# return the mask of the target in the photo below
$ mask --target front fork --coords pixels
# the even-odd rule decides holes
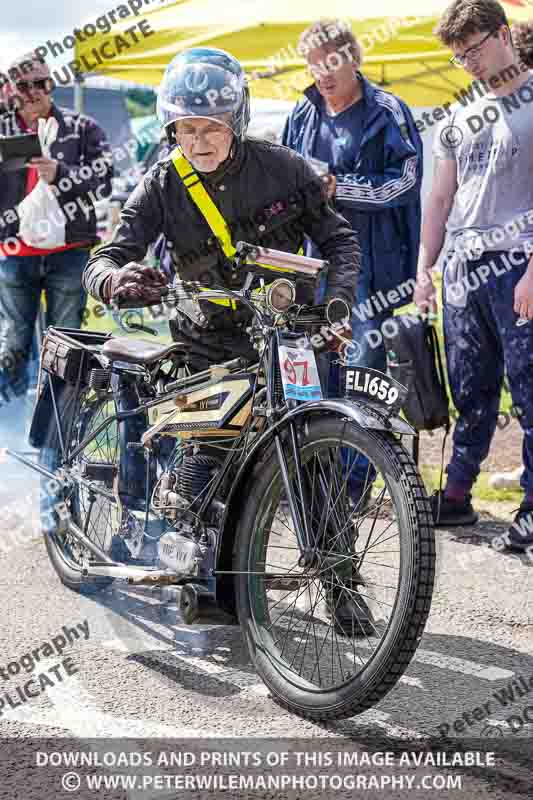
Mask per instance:
[[[277,456],[279,462],[285,494],[291,513],[300,553],[299,565],[304,568],[316,565],[318,549],[322,547],[328,549],[327,541],[339,542],[339,549],[351,551],[351,543],[342,507],[335,509],[335,502],[338,506],[338,498],[334,499],[332,514],[327,515],[333,503],[331,497],[334,487],[333,476],[326,474],[319,475],[317,489],[319,494],[318,498],[312,497],[314,487],[310,487],[302,465],[296,420],[291,420],[288,425],[289,442],[292,453],[293,471],[292,477],[289,472],[288,460],[284,448],[285,441],[280,430],[275,432],[274,439]],[[268,406],[272,419],[276,419],[276,407],[283,402],[279,392],[283,392],[278,352],[279,332],[268,354]],[[309,511],[315,506],[321,511],[318,525],[314,525]],[[299,504],[294,492],[298,492]]]

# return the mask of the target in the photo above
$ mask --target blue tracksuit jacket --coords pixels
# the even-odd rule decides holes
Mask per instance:
[[[395,96],[380,89],[361,75],[367,110],[360,151],[354,154],[353,170],[350,174],[337,174],[336,207],[359,234],[363,254],[362,268],[367,274],[370,293],[382,292],[387,298],[390,310],[410,302],[416,274],[420,236],[421,214],[420,192],[423,170],[422,143],[409,108]],[[282,142],[306,157],[314,157],[316,140],[320,125],[322,98],[314,84],[304,91],[305,98],[297,104],[286,122]]]

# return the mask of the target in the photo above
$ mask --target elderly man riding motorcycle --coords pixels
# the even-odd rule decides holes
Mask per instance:
[[[249,92],[241,65],[227,52],[210,48],[194,48],[177,55],[167,68],[159,89],[157,113],[172,149],[147,174],[129,198],[112,241],[93,254],[84,273],[84,286],[94,297],[107,303],[122,299],[156,303],[167,280],[160,271],[139,264],[151,243],[162,233],[170,250],[176,278],[201,282],[201,286],[222,286],[236,290],[241,288],[245,277],[235,270],[232,259],[238,240],[297,254],[306,235],[315,242],[330,265],[326,300],[337,296],[350,304],[355,292],[360,254],[357,232],[328,204],[324,184],[302,157],[287,148],[264,141],[245,138],[250,115]],[[209,362],[250,353],[251,346],[244,330],[249,320],[249,312],[226,301],[201,301],[209,324],[201,331],[187,318],[171,324],[173,336],[181,340],[200,341],[210,350]],[[205,360],[199,359],[193,367],[206,368]]]
[[[250,115],[249,94],[242,66],[227,52],[209,48],[195,48],[177,55],[167,68],[158,94],[158,117],[166,131],[171,150],[145,176],[123,208],[121,220],[111,242],[98,250],[89,261],[84,276],[85,289],[100,301],[145,305],[157,303],[168,281],[161,271],[139,264],[150,246],[162,233],[170,250],[176,279],[198,282],[202,287],[222,286],[234,291],[243,288],[245,277],[234,265],[235,245],[240,241],[297,254],[306,236],[316,243],[329,266],[325,301],[339,297],[351,308],[359,269],[360,253],[358,235],[328,202],[326,187],[303,157],[286,147],[245,137]],[[201,328],[184,315],[169,324],[174,338],[189,343],[191,350],[190,364],[195,371],[240,355],[254,362],[258,358],[246,333],[252,314],[231,300],[201,300],[207,324]],[[337,624],[352,629],[354,614],[360,620],[362,630],[371,615],[361,596],[356,604],[350,596],[330,598]],[[302,302],[312,302],[312,298],[296,297]]]

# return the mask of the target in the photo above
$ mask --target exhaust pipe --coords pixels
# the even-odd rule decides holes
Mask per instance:
[[[128,583],[138,585],[158,585],[174,583],[181,577],[167,570],[161,570],[157,568],[149,568],[140,566],[119,564],[108,559],[105,564],[89,564],[83,571],[84,577],[109,577],[118,580],[126,581]]]
[[[198,584],[188,583],[181,587],[179,602],[179,611],[184,623],[188,625],[201,623],[222,624],[232,624],[233,618],[219,607],[216,602],[215,594]]]

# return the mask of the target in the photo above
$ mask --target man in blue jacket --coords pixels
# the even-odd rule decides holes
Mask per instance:
[[[421,207],[420,196],[423,160],[421,140],[408,107],[399,99],[368,81],[360,71],[362,54],[360,46],[348,25],[341,20],[319,20],[300,35],[298,52],[304,56],[314,80],[287,120],[282,141],[305,157],[323,162],[330,197],[340,212],[358,233],[362,252],[362,262],[352,316],[353,343],[349,360],[364,366],[386,372],[386,356],[381,329],[396,308],[411,301],[415,284],[420,236]],[[367,479],[367,460],[360,459],[351,472],[352,496],[354,500]],[[339,393],[337,371],[330,370],[328,392]],[[314,245],[309,244],[310,255],[318,255]]]

